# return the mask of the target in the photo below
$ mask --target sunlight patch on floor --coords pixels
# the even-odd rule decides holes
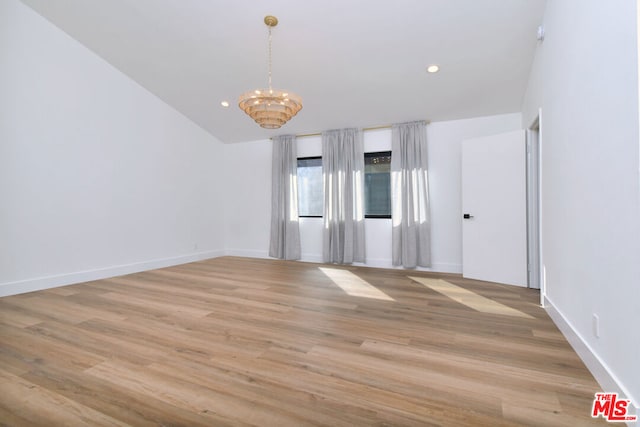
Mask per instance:
[[[348,270],[323,267],[319,267],[320,272],[321,271],[347,294],[353,296],[377,299],[382,300],[395,301],[394,299]]]
[[[455,285],[441,279],[435,279],[409,276],[409,278],[426,286],[431,289],[448,297],[455,301],[480,312],[492,314],[496,314],[526,318],[533,319],[533,317],[525,313],[475,293],[467,289]]]

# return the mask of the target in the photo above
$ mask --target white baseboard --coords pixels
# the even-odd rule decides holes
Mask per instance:
[[[544,299],[544,307],[551,318],[592,374],[601,387],[604,392],[617,392],[621,398],[630,399],[634,407],[629,415],[640,414],[638,402],[628,391],[622,382],[611,371],[605,362],[596,354],[588,343],[557,308],[551,300],[545,294]]]
[[[458,264],[440,263],[433,263],[431,268],[418,267],[414,269],[406,269],[401,266],[393,266],[391,259],[368,259],[366,263],[363,266],[379,268],[394,269],[412,271],[439,272],[437,273],[449,273],[462,274],[462,266]]]
[[[62,274],[4,283],[0,283],[0,297],[24,293],[102,279],[149,270],[161,268],[218,257],[224,255],[224,251],[204,251],[181,256],[165,258],[107,267],[98,269],[88,270]]]
[[[253,250],[231,249],[226,249],[224,253],[227,256],[248,257],[249,258],[269,258],[268,251],[264,250],[264,251]]]
[[[318,263],[323,263],[323,260],[322,255],[310,254],[302,254],[301,259],[301,261],[305,262]]]
[[[412,269],[407,271],[425,271],[430,272],[453,273],[460,274],[462,271],[462,265],[449,263],[434,263],[431,268],[427,268],[419,267],[414,270]],[[255,258],[270,258],[267,251],[228,249],[225,251],[225,255]],[[368,267],[392,269],[404,269],[401,267],[393,266],[390,259],[367,259],[366,263],[356,263],[353,265]],[[300,261],[304,262],[319,263],[323,263],[322,254],[302,253]]]

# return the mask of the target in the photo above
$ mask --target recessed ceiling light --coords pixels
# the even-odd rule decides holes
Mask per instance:
[[[435,73],[439,71],[439,66],[437,65],[431,65],[427,67],[427,72],[431,73]]]
[[[221,104],[221,106],[226,107],[224,108],[229,107],[229,105],[230,105],[228,101],[222,101]]]

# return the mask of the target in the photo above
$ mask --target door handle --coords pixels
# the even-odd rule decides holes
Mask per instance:
[[[473,215],[472,215],[465,213],[464,215],[463,213],[463,218],[465,219],[469,219],[473,218]]]

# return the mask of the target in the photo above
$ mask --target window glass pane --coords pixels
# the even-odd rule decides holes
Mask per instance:
[[[376,217],[391,217],[390,171],[391,152],[379,152],[377,153],[365,153],[365,216]]]
[[[365,153],[365,216],[391,218],[390,172],[391,152],[379,152],[377,153]],[[298,206],[299,216],[304,217],[321,217],[323,213],[322,157],[298,159],[297,164]]]
[[[323,216],[323,194],[322,171],[322,158],[305,158],[297,160],[298,212],[299,216]]]

